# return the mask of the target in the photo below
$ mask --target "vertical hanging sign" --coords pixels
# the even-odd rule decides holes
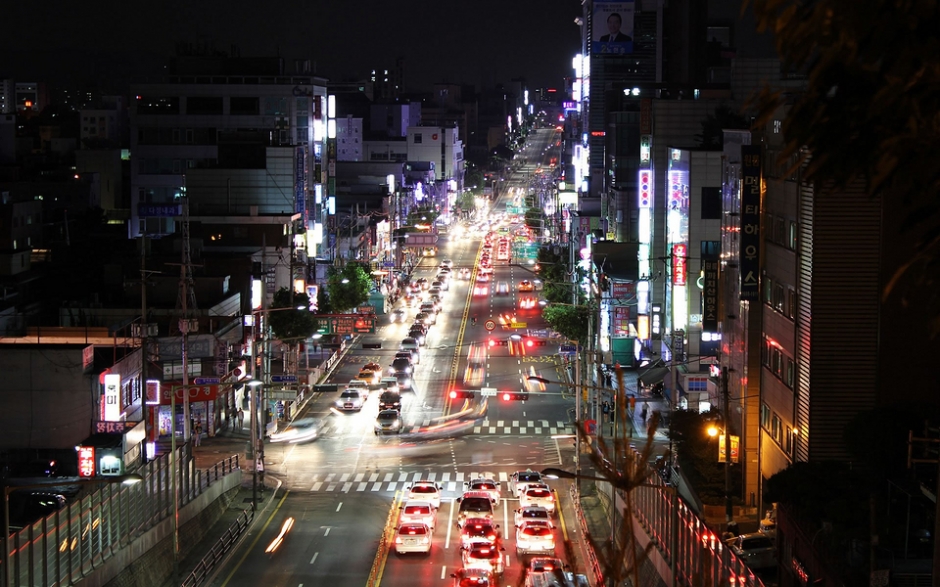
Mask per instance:
[[[104,421],[120,421],[121,417],[120,392],[121,386],[121,374],[107,374],[104,378],[104,385],[105,389],[104,396]]]
[[[707,332],[718,332],[718,309],[719,305],[718,294],[719,259],[717,247],[707,249],[703,246],[702,257],[702,267],[704,275],[703,286],[702,331]]]
[[[300,213],[304,222],[305,227],[307,215],[306,210],[306,201],[305,197],[306,193],[305,153],[304,146],[297,146],[295,152],[295,213]]]
[[[742,176],[740,246],[739,250],[740,286],[740,300],[759,301],[760,291],[759,286],[761,231],[761,147],[754,145],[742,146]]]

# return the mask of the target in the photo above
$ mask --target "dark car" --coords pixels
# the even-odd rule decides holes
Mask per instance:
[[[404,373],[410,375],[413,371],[413,365],[409,359],[401,358],[396,358],[392,363],[390,369],[392,373]]]
[[[395,373],[394,377],[398,380],[399,388],[403,391],[409,391],[413,390],[413,384],[411,375],[406,373]]]
[[[415,365],[420,362],[420,358],[419,353],[415,350],[401,350],[396,353],[394,357],[395,359],[404,358],[408,359]]]
[[[408,336],[416,340],[419,345],[424,345],[426,341],[426,334],[423,327],[418,325],[414,325],[409,331]]]
[[[379,411],[388,410],[394,410],[401,411],[402,405],[401,397],[399,393],[388,391],[381,393],[379,400]]]

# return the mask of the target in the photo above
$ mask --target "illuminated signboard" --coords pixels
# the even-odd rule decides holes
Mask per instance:
[[[78,471],[80,477],[95,477],[95,447],[90,447],[80,446],[76,448],[78,456]]]
[[[761,236],[761,177],[762,173],[761,146],[742,146],[742,182],[740,223],[739,271],[741,280],[740,289],[740,300],[756,301],[760,299],[759,281]]]
[[[159,405],[160,401],[160,381],[156,380],[146,380],[146,403],[149,405]]]
[[[672,269],[673,273],[672,280],[673,285],[680,286],[685,286],[687,283],[687,245],[683,243],[678,243],[673,245],[672,258]]]
[[[121,376],[118,374],[107,374],[104,378],[104,384],[105,388],[104,397],[104,421],[119,421],[121,417],[120,395],[121,381]]]
[[[669,210],[677,210],[685,208],[683,195],[682,172],[677,170],[670,170],[668,174],[669,206]]]
[[[638,185],[639,183],[639,208],[651,208],[653,193],[652,176],[651,178],[652,172],[648,169],[641,169],[639,172]]]

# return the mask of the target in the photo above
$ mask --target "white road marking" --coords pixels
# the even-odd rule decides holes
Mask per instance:
[[[311,565],[314,564],[319,554],[319,552],[315,552],[310,562]]]

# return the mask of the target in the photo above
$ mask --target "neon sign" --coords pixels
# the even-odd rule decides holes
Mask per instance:
[[[673,245],[672,256],[673,285],[678,286],[685,286],[687,283],[687,245],[683,243],[678,243]]]
[[[651,175],[651,170],[647,169],[641,169],[639,172],[639,208],[650,208],[653,195],[653,189]]]

